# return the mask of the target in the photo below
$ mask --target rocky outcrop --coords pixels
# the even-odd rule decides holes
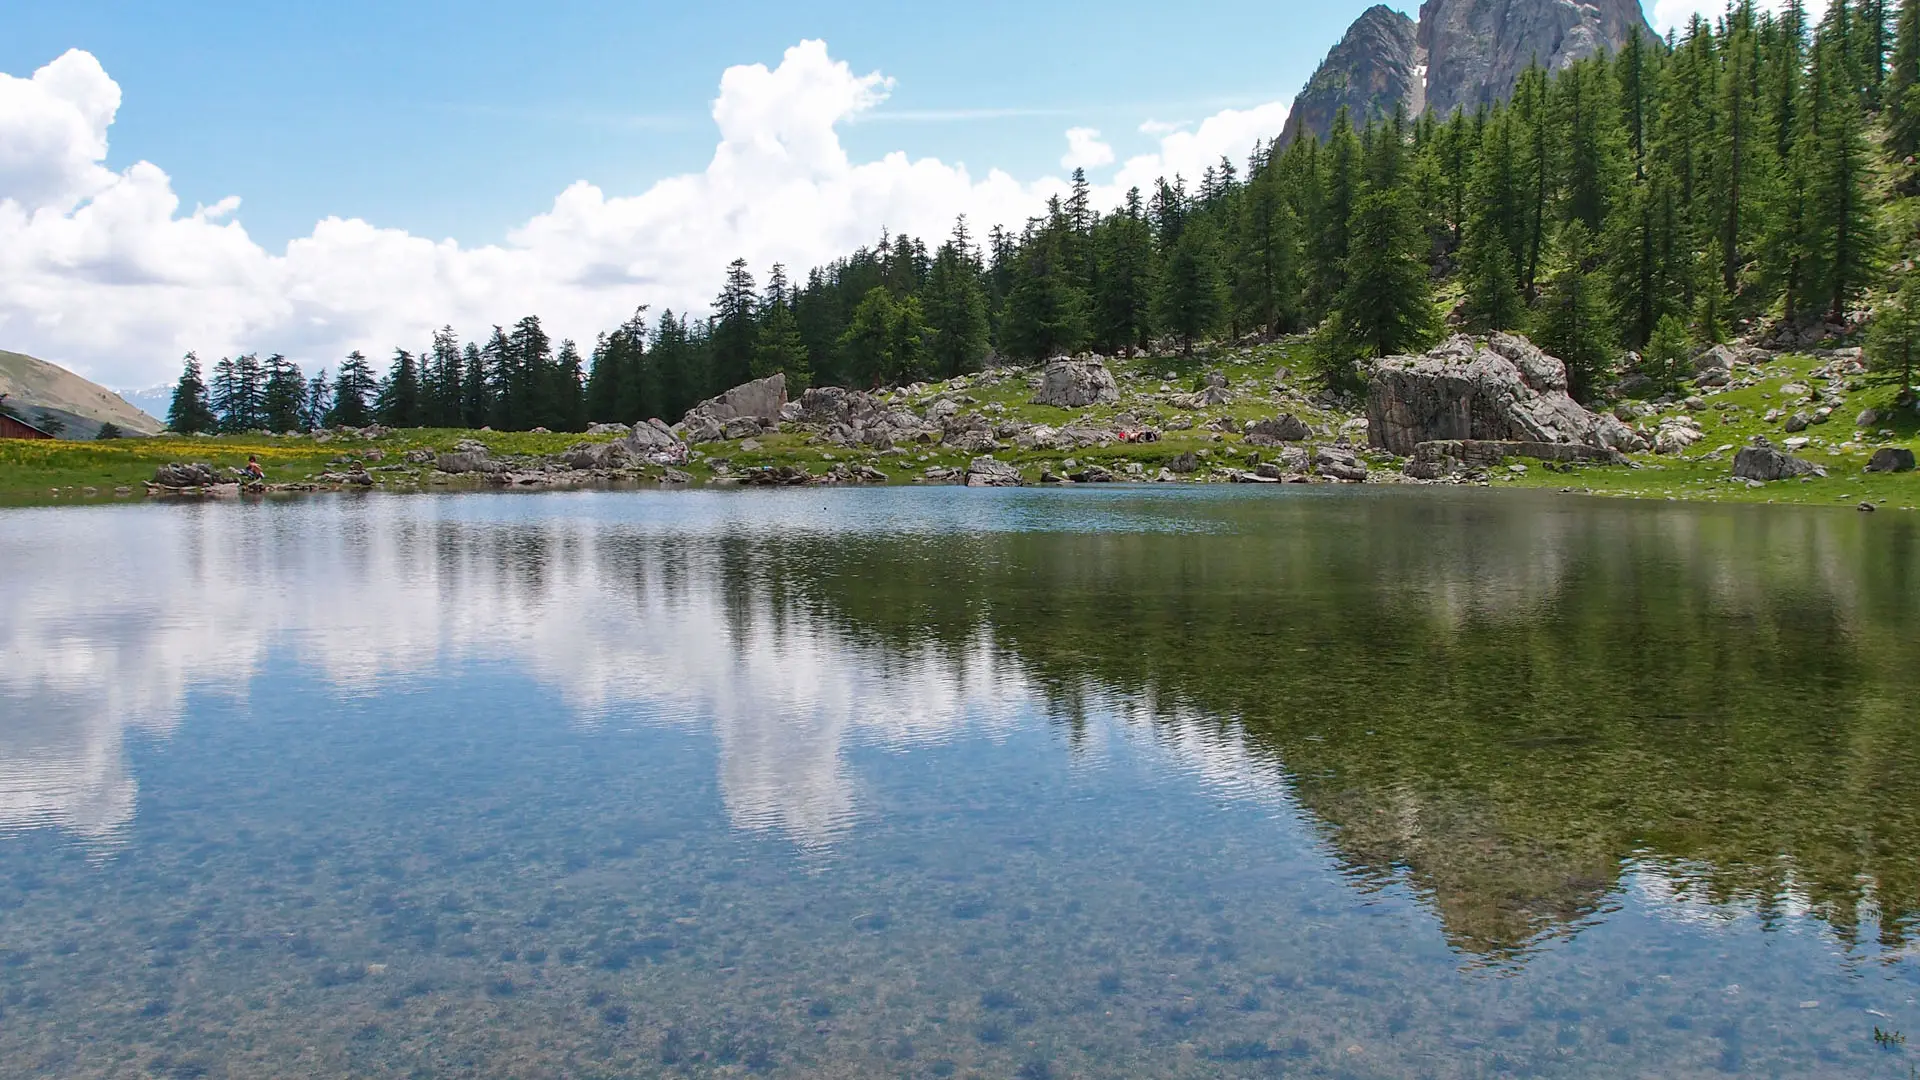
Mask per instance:
[[[1425,0],[1417,22],[1380,5],[1365,11],[1328,55],[1296,99],[1282,134],[1283,146],[1304,132],[1325,138],[1340,107],[1346,106],[1356,129],[1369,119],[1389,117],[1402,104],[1411,118],[1429,109],[1443,118],[1458,107],[1470,115],[1482,104],[1506,99],[1519,76],[1533,61],[1554,72],[1603,49],[1616,53],[1637,29],[1649,47],[1661,47],[1636,0]]]
[[[1535,61],[1552,72],[1602,51],[1616,52],[1637,29],[1646,44],[1657,47],[1659,38],[1650,27],[1637,0],[1426,0],[1421,7],[1417,41],[1426,65],[1425,107],[1444,117],[1458,107],[1471,115],[1480,105],[1506,99],[1520,73]]]
[[[1418,29],[1414,20],[1381,4],[1364,11],[1316,70],[1291,107],[1281,138],[1285,146],[1306,131],[1324,140],[1342,106],[1348,110],[1353,126],[1363,128],[1368,119],[1391,117],[1397,105],[1406,104],[1411,116],[1424,77],[1418,52]]]
[[[1496,334],[1484,340],[1458,334],[1425,355],[1388,357],[1374,363],[1366,406],[1369,442],[1398,455],[1408,455],[1425,442],[1468,440],[1579,444],[1620,451],[1644,449],[1641,439],[1615,417],[1592,414],[1568,396],[1565,365],[1516,335]]]
[[[1032,398],[1032,404],[1074,408],[1119,402],[1120,396],[1118,386],[1104,363],[1095,359],[1072,359],[1060,357],[1048,362],[1041,376],[1041,384]]]

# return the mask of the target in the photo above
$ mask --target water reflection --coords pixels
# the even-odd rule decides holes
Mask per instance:
[[[137,786],[124,758],[125,731],[172,732],[194,692],[243,694],[272,648],[288,645],[343,694],[467,663],[508,664],[535,676],[581,725],[616,728],[635,721],[711,725],[726,809],[737,828],[778,830],[804,846],[830,845],[863,811],[849,744],[903,746],[1010,727],[1031,699],[1084,740],[1090,711],[1147,733],[1211,784],[1306,806],[1361,883],[1407,879],[1438,908],[1457,947],[1498,957],[1582,924],[1611,903],[1625,861],[1650,862],[1714,903],[1810,907],[1849,938],[1871,920],[1886,947],[1899,948],[1916,918],[1920,791],[1911,769],[1915,546],[1910,522],[1869,529],[1848,515],[1480,500],[1087,500],[1052,509],[1031,499],[975,502],[973,517],[924,532],[894,499],[869,499],[852,514],[819,499],[715,500],[701,510],[594,498],[559,501],[373,501],[12,516],[0,536],[12,601],[0,614],[3,686],[16,717],[0,727],[0,830],[50,824],[104,840],[133,819]]]
[[[243,1010],[259,1047],[323,1044],[309,1075],[460,1074],[427,1048],[506,1040],[531,1073],[584,1053],[607,1073],[718,1066],[876,1074],[939,1068],[1109,1070],[1123,1060],[1163,1075],[1238,1075],[1310,1068],[1363,1075],[1583,1072],[1626,1055],[1667,1073],[1725,1070],[1765,1055],[1779,1074],[1820,1075],[1857,1054],[1853,1017],[1907,1007],[1920,894],[1920,753],[1914,737],[1917,536],[1901,517],[1392,493],[885,492],[327,500],[278,505],[23,511],[0,515],[0,940],[0,1011],[0,1044],[51,1075],[93,1075],[53,1048],[85,1028],[174,1066],[253,1074],[190,1017]],[[66,959],[145,972],[123,986]],[[1860,960],[1878,961],[1885,984],[1858,985]]]

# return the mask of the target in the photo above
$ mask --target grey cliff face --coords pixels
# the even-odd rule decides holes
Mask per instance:
[[[1370,118],[1390,116],[1396,103],[1404,103],[1411,117],[1429,109],[1444,117],[1458,107],[1468,112],[1507,97],[1519,75],[1534,61],[1553,72],[1603,50],[1616,53],[1637,28],[1650,43],[1658,40],[1636,0],[1424,0],[1418,23],[1379,5],[1364,12],[1315,73],[1294,104],[1281,140],[1287,144],[1305,130],[1324,138],[1340,105],[1347,105],[1357,128]]]
[[[1305,129],[1324,139],[1341,107],[1346,106],[1356,129],[1369,119],[1391,116],[1397,103],[1415,101],[1420,82],[1415,20],[1380,4],[1364,11],[1325,59],[1293,104],[1282,135],[1282,144],[1289,144]]]
[[[1657,40],[1636,0],[1427,0],[1421,6],[1418,40],[1427,57],[1426,105],[1440,115],[1450,114],[1456,106],[1469,112],[1508,96],[1519,74],[1534,61],[1555,72],[1602,50],[1617,52],[1637,27],[1650,42]]]

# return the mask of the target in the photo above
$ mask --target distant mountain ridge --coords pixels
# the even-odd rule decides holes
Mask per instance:
[[[1284,145],[1308,131],[1324,139],[1341,107],[1347,108],[1354,126],[1391,115],[1396,105],[1404,104],[1410,117],[1428,110],[1445,117],[1457,107],[1470,112],[1506,97],[1530,62],[1555,71],[1603,50],[1618,51],[1636,29],[1651,41],[1659,40],[1636,0],[1424,0],[1418,21],[1380,4],[1361,14],[1317,69],[1295,101],[1281,137]]]
[[[32,423],[40,410],[46,410],[63,425],[62,438],[91,439],[105,423],[111,423],[128,435],[151,435],[163,432],[165,424],[132,405],[117,394],[55,364],[24,354],[0,350],[0,394],[7,394],[7,403]]]

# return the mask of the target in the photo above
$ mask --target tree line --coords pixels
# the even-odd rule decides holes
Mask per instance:
[[[1658,382],[1673,382],[1688,351],[1754,321],[1842,322],[1907,262],[1920,142],[1920,0],[1836,0],[1816,26],[1797,0],[1774,14],[1744,2],[1659,41],[1633,35],[1618,53],[1521,74],[1508,101],[1446,116],[1337,117],[1327,137],[1259,145],[1242,167],[1222,158],[1190,185],[1177,175],[1100,213],[1084,173],[1018,230],[995,227],[978,243],[963,217],[938,245],[900,233],[809,271],[797,282],[776,264],[761,288],[744,259],[733,261],[707,318],[639,310],[582,356],[571,341],[554,347],[533,317],[463,346],[449,328],[418,354],[397,349],[381,377],[359,353],[310,381],[282,357],[223,359],[208,384],[190,356],[169,421],[176,430],[253,430],[357,423],[578,430],[590,422],[678,417],[699,400],[749,379],[783,371],[791,385],[881,386],[965,374],[995,356],[1028,362],[1084,350],[1183,349],[1219,336],[1314,331],[1312,354],[1328,383],[1357,387],[1363,359],[1425,347],[1450,322],[1478,331],[1521,329],[1568,363],[1576,394],[1591,394],[1631,363]],[[1920,326],[1920,287],[1888,290],[1887,309],[1914,313],[1899,324]]]

